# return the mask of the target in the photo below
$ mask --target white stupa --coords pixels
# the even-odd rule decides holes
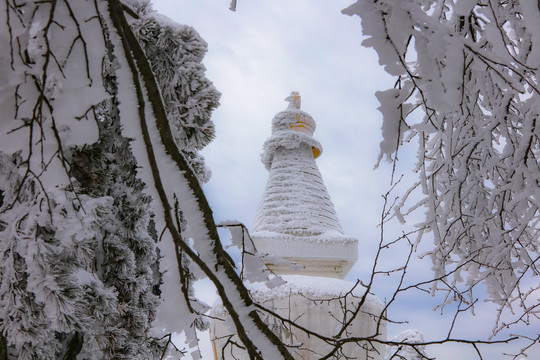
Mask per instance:
[[[251,231],[251,235],[259,253],[267,254],[291,262],[278,264],[268,260],[268,267],[282,274],[288,273],[326,276],[344,278],[357,259],[358,243],[357,239],[344,235],[321,175],[315,161],[322,151],[321,144],[312,137],[316,124],[310,115],[300,109],[301,101],[298,92],[293,92],[286,100],[290,102],[288,108],[275,116],[272,122],[272,136],[265,142],[262,160],[269,172],[268,182]]]
[[[380,320],[384,305],[372,294],[365,294],[365,288],[358,284],[343,280],[357,259],[358,241],[344,234],[315,161],[322,151],[322,147],[312,136],[315,129],[315,123],[311,116],[300,109],[300,95],[294,91],[287,99],[289,107],[275,116],[272,122],[272,136],[265,142],[262,159],[269,172],[269,178],[250,234],[258,253],[265,255],[264,260],[269,269],[284,280],[284,284],[270,288],[264,283],[245,283],[255,301],[271,311],[301,327],[298,328],[261,311],[262,318],[289,348],[295,359],[309,360],[316,359],[329,355],[331,359],[343,359],[347,358],[383,360],[385,347],[376,342],[362,341],[350,343],[338,348],[332,343],[309,334],[309,330],[331,339],[355,338],[386,338],[386,323]],[[224,319],[212,322],[211,337],[214,347],[215,359],[250,359],[240,347],[233,345],[239,342],[232,329],[227,326],[227,315],[218,303],[213,312],[214,317]]]

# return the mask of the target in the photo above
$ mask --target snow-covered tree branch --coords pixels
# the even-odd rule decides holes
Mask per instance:
[[[194,30],[156,15],[145,2],[93,1],[79,3],[60,1],[19,3],[7,0],[2,2],[2,22],[8,30],[2,36],[2,43],[7,50],[2,55],[2,107],[5,119],[2,123],[1,210],[1,295],[0,330],[11,355],[21,359],[92,358],[159,358],[165,345],[159,330],[184,331],[192,346],[196,340],[195,329],[207,326],[200,315],[206,311],[205,306],[193,297],[190,280],[201,271],[214,282],[252,358],[289,358],[288,351],[260,319],[246,290],[221,246],[210,210],[198,181],[207,179],[207,172],[197,151],[213,138],[213,125],[209,120],[211,111],[217,106],[219,94],[204,76],[204,67],[200,64],[207,46]]]
[[[360,15],[365,39],[363,44],[375,49],[386,71],[397,78],[395,87],[377,93],[383,118],[380,160],[385,157],[397,165],[399,152],[409,143],[418,145],[416,171],[419,180],[403,193],[393,210],[393,216],[403,222],[414,212],[425,210],[425,220],[417,225],[420,230],[415,244],[428,232],[433,236],[434,246],[426,255],[431,257],[436,278],[441,279],[431,287],[434,292],[441,286],[447,290],[447,301],[456,298],[473,307],[483,285],[487,287],[488,299],[498,305],[499,316],[493,332],[521,323],[538,323],[540,306],[537,300],[540,256],[539,229],[540,168],[539,164],[540,134],[537,122],[540,111],[540,89],[538,81],[540,66],[540,13],[537,1],[445,0],[424,1],[360,0],[343,11],[348,15]]]

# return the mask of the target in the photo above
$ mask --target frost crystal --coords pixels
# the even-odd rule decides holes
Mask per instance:
[[[332,231],[342,233],[342,229],[327,191],[315,161],[315,155],[319,155],[322,148],[318,141],[314,140],[311,135],[315,129],[315,123],[310,115],[299,109],[300,103],[298,94],[294,93],[286,99],[290,101],[289,107],[275,116],[272,122],[272,136],[265,142],[262,157],[263,162],[269,171],[269,179],[252,228],[253,233],[264,231],[269,231],[300,236],[316,235]]]
[[[540,171],[539,167],[540,143],[538,120],[540,113],[540,14],[537,1],[479,1],[359,0],[343,12],[361,17],[365,45],[374,48],[387,72],[397,77],[395,88],[377,92],[383,119],[380,157],[397,160],[398,151],[410,141],[418,144],[417,161],[414,171],[418,176],[418,182],[404,192],[394,210],[397,218],[404,222],[407,215],[420,209],[425,212],[424,221],[418,225],[420,235],[430,232],[433,236],[434,244],[429,252],[437,278],[444,278],[453,293],[458,285],[458,292],[470,301],[476,301],[472,290],[480,280],[486,285],[491,299],[504,307],[521,306],[525,314],[530,312],[524,301],[538,286],[540,251]]]
[[[153,12],[149,12],[135,21],[131,25],[149,59],[164,101],[172,133],[178,146],[186,155],[193,169],[201,181],[206,182],[211,174],[204,164],[204,158],[195,152],[201,149],[215,138],[215,126],[210,118],[212,112],[219,104],[220,93],[216,90],[212,83],[205,75],[206,69],[202,63],[202,59],[207,51],[207,44],[192,27],[178,24],[164,16]]]

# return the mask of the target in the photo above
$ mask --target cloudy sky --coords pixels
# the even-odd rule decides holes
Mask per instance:
[[[378,66],[375,52],[361,46],[360,19],[342,15],[340,11],[350,4],[350,0],[317,0],[269,1],[239,0],[236,13],[228,10],[229,1],[201,0],[157,0],[155,8],[180,23],[193,25],[208,43],[209,51],[204,61],[208,76],[222,94],[221,105],[212,115],[217,129],[217,138],[203,153],[214,176],[205,187],[217,221],[236,219],[250,227],[265,186],[268,173],[259,159],[263,143],[271,135],[271,121],[275,114],[288,106],[284,99],[293,90],[299,91],[302,97],[302,109],[312,115],[318,125],[314,137],[323,144],[323,153],[317,161],[346,233],[357,237],[366,245],[378,240],[378,231],[376,227],[380,215],[381,195],[389,185],[388,169],[373,170],[378,154],[380,135],[380,116],[374,92],[393,85],[393,80]]]
[[[389,188],[391,166],[384,163],[374,170],[379,150],[381,117],[374,92],[392,87],[394,82],[378,64],[375,52],[362,46],[360,18],[342,15],[340,11],[351,4],[353,0],[238,0],[236,13],[228,10],[229,0],[153,0],[156,9],[179,23],[193,26],[209,44],[206,59],[207,75],[222,94],[221,105],[213,114],[218,138],[203,151],[213,175],[205,190],[217,221],[238,220],[250,227],[266,183],[267,172],[260,160],[262,144],[271,135],[271,120],[276,113],[286,108],[285,98],[294,89],[302,95],[302,109],[312,115],[318,125],[314,136],[324,147],[323,153],[317,162],[346,234],[357,237],[360,242],[358,262],[349,275],[348,280],[366,279],[380,235],[378,225],[383,202],[381,196]],[[409,327],[419,328],[431,339],[445,336],[448,329],[438,313],[431,311],[434,303],[428,298],[404,296],[395,312],[396,320],[411,320],[411,324],[389,328],[389,337]],[[488,309],[473,320],[458,322],[464,336],[475,338],[485,337],[483,326]],[[435,349],[430,353],[440,360],[473,359],[474,350],[449,347]],[[400,159],[406,169],[413,161],[414,152],[402,154]],[[378,295],[383,299],[390,294],[382,283]],[[393,224],[388,232],[399,233],[402,228]],[[430,267],[428,263],[417,267],[419,273]],[[399,258],[386,258],[388,262],[403,260]],[[503,359],[490,354],[489,360]],[[212,293],[202,295],[211,298]]]

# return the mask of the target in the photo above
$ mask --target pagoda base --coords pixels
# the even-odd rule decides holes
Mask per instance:
[[[257,303],[286,319],[303,328],[331,339],[339,333],[344,323],[350,320],[350,316],[359,305],[365,288],[357,284],[339,279],[309,276],[287,275],[282,277],[287,283],[276,288],[269,289],[262,283],[247,283],[246,286]],[[334,353],[335,346],[294,326],[262,311],[260,315],[264,321],[289,349],[294,358],[300,360],[315,360],[332,353],[328,359],[340,359],[353,358],[359,360],[383,360],[385,352],[385,346],[377,342],[362,341],[345,344]],[[345,331],[336,339],[349,337],[386,339],[386,322],[381,319],[384,307],[376,296],[368,294],[364,303]],[[234,331],[227,326],[233,322],[225,321],[227,316],[222,308],[216,307],[213,312],[214,317],[223,319],[224,321],[212,320],[211,337],[215,353],[215,359],[234,359],[249,360],[248,354],[235,344],[241,344]]]
[[[291,235],[287,235],[270,232],[258,232],[251,235],[255,246],[259,254],[272,254],[263,258],[269,269],[279,274],[290,274],[332,277],[341,279],[345,277],[356,261],[358,256],[358,242],[356,238],[346,237],[337,233],[329,233],[304,237]]]

